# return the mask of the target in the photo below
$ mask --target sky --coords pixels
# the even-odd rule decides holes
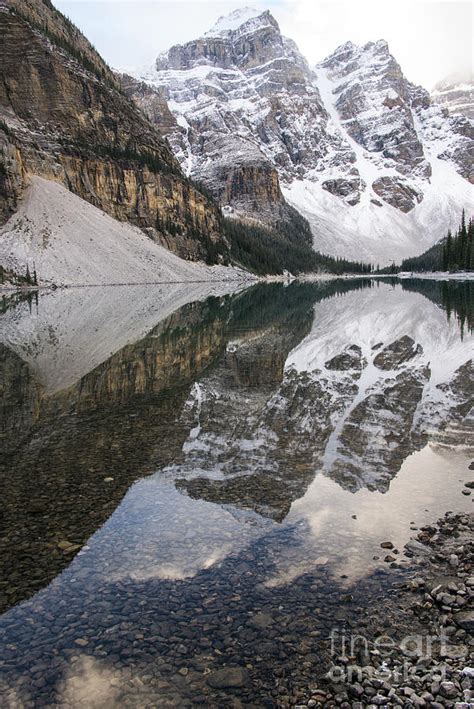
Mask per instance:
[[[173,45],[195,39],[211,28],[217,19],[238,7],[254,7],[262,10],[269,9],[277,20],[283,34],[293,39],[309,62],[313,64],[324,58],[338,46],[349,40],[361,44],[383,38],[387,40],[391,50],[409,80],[430,89],[448,74],[473,72],[473,3],[454,0],[427,1],[423,0],[268,0],[172,0],[54,0],[54,4],[79,27],[112,67],[122,69],[151,65],[158,54]]]

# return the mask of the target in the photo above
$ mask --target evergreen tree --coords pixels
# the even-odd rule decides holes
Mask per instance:
[[[445,270],[448,270],[450,264],[452,259],[452,254],[453,250],[452,245],[452,237],[450,229],[448,232],[446,244],[446,261]]]
[[[470,219],[468,228],[466,250],[465,261],[467,270],[474,270],[474,249],[473,245],[474,235],[474,225],[472,219]]]

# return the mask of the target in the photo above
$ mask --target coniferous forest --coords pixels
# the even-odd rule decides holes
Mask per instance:
[[[474,257],[473,236],[474,226],[472,219],[466,224],[466,216],[463,210],[460,227],[454,235],[449,231],[446,237],[418,257],[405,259],[400,266],[400,270],[409,271],[444,271],[453,272],[474,270]]]
[[[258,274],[280,274],[285,270],[295,274],[321,271],[337,274],[349,273],[368,274],[372,272],[371,264],[356,262],[315,252],[310,243],[298,243],[287,234],[277,230],[271,231],[265,227],[243,222],[239,220],[225,219],[225,233],[230,245],[230,253],[235,262]]]

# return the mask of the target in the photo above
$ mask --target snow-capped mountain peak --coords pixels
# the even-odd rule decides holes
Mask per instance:
[[[271,14],[268,10],[264,11],[249,7],[239,8],[226,15],[220,17],[212,28],[203,35],[205,38],[220,37],[224,37],[235,31],[255,31],[269,24],[275,24],[276,22]]]
[[[450,74],[442,79],[441,81],[437,82],[433,88],[432,93],[434,93],[437,91],[441,92],[453,86],[472,86],[474,79],[474,75],[472,71],[466,71],[462,72],[458,72]]]
[[[166,98],[176,123],[166,134],[186,173],[206,184],[227,210],[274,226],[276,212],[282,217],[282,196],[310,222],[316,250],[340,256],[384,263],[420,253],[458,224],[462,208],[474,209],[470,180],[474,182],[469,152],[472,128],[466,117],[452,116],[431,101],[429,92],[408,82],[384,38],[359,46],[348,40],[312,70],[292,40],[284,38],[272,14],[244,8],[220,19],[204,37],[173,47],[158,58],[155,68],[140,77]],[[151,118],[153,112],[141,102]]]

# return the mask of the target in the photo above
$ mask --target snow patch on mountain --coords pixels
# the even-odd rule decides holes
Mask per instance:
[[[372,183],[380,176],[380,168],[384,167],[384,175],[396,175],[397,173],[394,167],[382,166],[380,158],[377,153],[371,153],[350,136],[343,124],[336,106],[337,95],[335,93],[338,85],[332,83],[328,77],[328,70],[322,67],[318,68],[317,86],[324,106],[336,129],[350,146],[355,156],[354,168],[356,168],[363,183],[363,189],[361,197],[362,204],[367,204],[377,196],[371,188]],[[364,119],[375,119],[379,113],[377,104],[364,111]],[[389,89],[388,96],[396,93]],[[383,132],[392,130],[388,125]]]
[[[388,204],[380,202],[376,204],[369,190],[360,203],[353,206],[346,205],[337,197],[321,189],[319,184],[309,179],[294,181],[288,185],[282,184],[282,191],[287,201],[308,219],[313,231],[315,249],[343,257],[366,260],[384,265],[392,261],[399,262],[409,254],[421,253],[446,234],[448,229],[457,227],[460,219],[460,209],[464,206],[468,212],[474,210],[474,196],[472,186],[458,174],[451,164],[428,153],[432,170],[430,181],[425,187],[423,201],[406,214]],[[366,161],[363,166],[371,165]]]
[[[316,68],[316,85],[329,118],[327,130],[330,135],[339,135],[343,143],[348,144],[353,158],[349,165],[338,160],[329,161],[324,172],[312,171],[302,180],[283,183],[282,190],[287,200],[305,216],[312,226],[315,248],[341,256],[368,259],[385,265],[389,259],[399,261],[409,254],[421,253],[458,224],[461,209],[474,210],[474,191],[469,182],[460,175],[459,153],[468,150],[468,140],[462,133],[464,126],[449,122],[437,106],[430,106],[425,92],[410,85],[400,74],[392,87],[389,82],[399,69],[389,53],[386,42],[382,40],[360,48],[348,42]],[[321,185],[345,180],[352,182],[352,190],[343,195],[321,190]],[[374,187],[386,183],[387,198],[380,188],[375,192]],[[397,148],[405,143],[410,147],[406,151]]]

